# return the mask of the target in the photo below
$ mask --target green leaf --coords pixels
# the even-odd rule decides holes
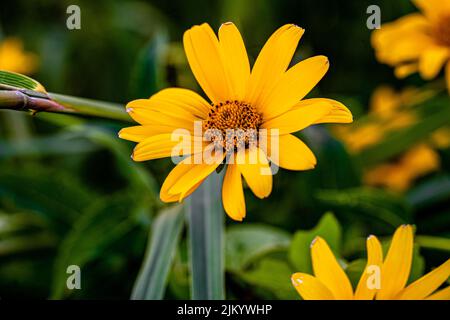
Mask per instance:
[[[340,190],[321,190],[317,192],[316,197],[321,203],[337,213],[340,212],[343,214],[352,214],[352,216],[363,219],[369,219],[373,221],[381,222],[390,226],[395,227],[411,221],[411,209],[406,202],[402,198],[379,189],[364,187],[355,188]]]
[[[98,149],[98,147],[81,136],[72,132],[63,132],[61,133],[43,137],[39,137],[11,142],[7,141],[0,141],[0,157],[11,157],[18,156],[23,157],[41,155],[73,155],[91,152]]]
[[[165,54],[167,54],[168,40],[167,30],[160,30],[159,32],[155,32],[153,37],[141,51],[138,56],[132,73],[131,90],[134,97],[148,97],[153,94],[158,90],[166,86],[165,80],[166,76],[165,59]]]
[[[441,175],[431,179],[427,180],[410,191],[408,193],[406,198],[409,204],[416,209],[422,208],[433,204],[450,198],[450,175]]]
[[[281,250],[285,250],[288,248],[290,241],[290,235],[283,230],[265,225],[257,225],[246,224],[244,225],[234,225],[228,228],[226,235],[226,248],[225,253],[226,259],[226,269],[230,271],[237,271],[245,269],[251,262],[271,252]]]
[[[118,139],[109,131],[99,126],[89,125],[82,125],[71,129],[74,131],[84,135],[90,140],[110,150],[115,156],[120,170],[124,177],[130,180],[135,190],[136,190],[142,193],[146,193],[154,199],[158,197],[159,199],[159,189],[153,176],[140,164],[133,161],[128,154],[130,154],[124,142]]]
[[[251,285],[271,293],[276,299],[288,300],[299,299],[299,296],[292,284],[291,279],[292,274],[294,273],[286,262],[270,258],[265,258],[258,262],[255,268],[244,272],[239,273],[239,277],[244,281]],[[274,298],[269,296],[265,295],[265,298]]]
[[[18,210],[30,211],[39,214],[60,231],[64,233],[71,224],[90,203],[93,198],[93,194],[79,183],[77,179],[70,174],[40,166],[31,166],[27,169],[15,170],[10,167],[4,167],[0,172],[0,203]]]
[[[99,200],[93,203],[74,224],[72,229],[67,235],[61,243],[55,264],[51,298],[55,299],[59,299],[70,293],[66,287],[66,281],[67,277],[66,270],[69,265],[77,265],[82,269],[87,263],[101,256],[104,251],[112,244],[122,238],[136,226],[137,222],[136,216],[147,209],[143,203],[142,206],[130,207],[130,203],[136,203],[136,199],[126,195],[115,196],[112,196]]]
[[[9,87],[12,89],[23,89],[40,92],[45,93],[45,89],[40,83],[33,79],[24,75],[4,70],[0,70],[0,88],[5,87]]]
[[[357,156],[361,164],[365,166],[371,166],[393,157],[408,149],[417,143],[428,137],[433,132],[443,126],[448,124],[448,119],[450,119],[450,110],[449,97],[445,95],[430,100],[420,106],[421,119],[415,125],[393,132],[384,140],[376,144],[365,149]]]
[[[339,223],[332,213],[326,213],[315,227],[308,231],[297,231],[294,235],[289,251],[289,258],[295,268],[296,272],[312,273],[310,250],[311,243],[315,237],[319,236],[326,240],[330,247],[335,253],[339,253],[342,239],[342,231]]]
[[[410,274],[408,281],[408,283],[411,283],[415,281],[421,277],[424,273],[425,267],[425,260],[421,254],[420,253],[420,248],[419,246],[415,246],[414,248]]]
[[[52,234],[43,230],[42,232],[35,232],[31,234],[20,235],[20,234],[8,237],[4,239],[0,239],[0,257],[26,252],[30,252],[37,251],[43,249],[54,248],[57,243],[57,238]]]
[[[13,213],[6,213],[0,212],[0,257],[22,254],[26,252],[34,252],[32,251],[50,248],[52,249],[57,245],[58,237],[49,230],[48,225],[44,219],[32,213],[27,212]]]
[[[166,287],[168,275],[170,270],[182,229],[184,216],[181,204],[161,211],[158,216],[153,222],[150,233],[148,246],[147,246],[145,258],[132,292],[131,299],[136,300],[158,300],[163,299]]]
[[[351,282],[354,289],[356,288],[359,282],[361,276],[365,269],[367,263],[366,259],[358,259],[353,261],[346,266],[345,271],[349,278]]]
[[[187,200],[188,212],[189,236],[189,246],[192,280],[192,299],[197,300],[216,300],[224,298],[224,268],[223,249],[224,233],[223,229],[224,219],[224,213],[222,208],[221,195],[221,176],[213,172]]]
[[[190,299],[190,278],[187,243],[187,239],[182,239],[179,246],[175,256],[172,269],[170,274],[168,287],[171,295],[169,299],[173,297],[178,300],[186,300]]]
[[[319,160],[319,164],[316,169],[311,172],[314,178],[309,184],[317,185],[323,188],[336,189],[355,187],[360,185],[360,169],[355,162],[355,158],[350,155],[341,142],[333,138],[325,127],[315,126],[306,128],[299,137],[304,136],[307,144],[313,148],[314,153]]]
[[[418,236],[414,239],[420,246],[424,248],[438,250],[450,252],[450,239],[441,237],[429,236]]]

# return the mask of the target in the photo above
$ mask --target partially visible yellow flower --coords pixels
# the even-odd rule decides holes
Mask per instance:
[[[348,127],[340,127],[335,129],[337,136],[343,141],[347,148],[350,152],[355,153],[359,152],[372,145],[376,144],[382,140],[384,136],[384,132],[378,124],[374,123],[370,123],[365,125],[362,125],[356,128]]]
[[[411,106],[426,100],[433,93],[426,90],[419,90],[415,88],[407,88],[399,92],[387,86],[380,86],[374,92],[370,101],[370,110],[366,121],[361,120],[352,125],[335,128],[335,133],[344,143],[350,152],[357,153],[388,138],[390,133],[396,130],[410,126],[417,122],[418,118]],[[433,133],[429,142],[423,142],[407,151],[396,160],[382,164],[368,170],[364,175],[364,180],[368,185],[381,186],[399,192],[407,190],[416,179],[438,169],[440,165],[439,155],[434,151],[432,147],[446,148],[450,143],[450,133],[445,127]]]
[[[311,245],[311,253],[314,276],[303,273],[295,273],[291,279],[294,286],[302,298],[306,300],[419,300],[427,299],[432,300],[450,300],[450,286],[440,290],[437,289],[450,277],[450,259],[419,279],[408,285],[407,284],[411,269],[413,254],[413,228],[409,225],[403,225],[396,230],[386,256],[384,260],[381,244],[375,236],[368,236],[367,241],[367,265],[354,292],[349,279],[326,242],[318,236]]]
[[[414,180],[438,169],[440,165],[440,159],[438,154],[430,147],[424,144],[417,145],[419,146],[414,147],[401,156],[398,160],[392,163],[388,163],[382,164],[367,172],[364,176],[364,181],[369,185],[386,187],[389,189],[400,192],[407,190],[412,184]]]
[[[174,148],[181,143],[171,135],[178,129],[183,129],[188,137],[185,148],[176,153],[187,157],[168,174],[160,192],[160,199],[165,202],[181,201],[192,193],[224,160],[237,159],[236,150],[241,146],[244,152],[244,161],[227,162],[222,189],[222,200],[225,211],[232,219],[241,221],[246,214],[242,177],[255,195],[261,199],[269,196],[272,188],[271,162],[283,168],[294,170],[307,170],[315,167],[316,159],[313,153],[302,141],[292,134],[314,124],[323,123],[352,123],[352,115],[344,105],[334,100],[317,98],[304,100],[305,96],[315,87],[328,70],[329,62],[325,56],[316,56],[302,61],[288,68],[304,29],[292,24],[283,25],[267,41],[251,69],[245,46],[239,31],[233,23],[222,24],[217,36],[207,23],[193,27],[184,33],[183,42],[186,55],[193,74],[211,103],[193,91],[179,88],[171,88],[163,90],[149,98],[132,101],[126,106],[130,116],[141,125],[123,129],[119,134],[121,138],[138,142],[133,154],[134,161],[142,161],[173,156]],[[203,130],[220,131],[212,137],[213,146],[222,152],[209,162],[202,161],[202,154],[206,152],[211,144],[206,143],[202,131],[198,134],[194,127],[198,122]],[[263,146],[260,142],[261,130],[278,130],[278,150],[272,149],[272,144]],[[257,135],[257,145],[253,144],[254,140],[243,135],[229,137],[227,131],[254,131]],[[197,150],[191,148],[191,143],[202,142]],[[200,163],[195,160],[200,155]],[[250,157],[256,160],[251,164]]]
[[[448,88],[450,92],[450,1],[446,0],[413,0],[414,4],[418,7],[421,12],[407,15],[393,22],[382,25],[380,29],[374,31],[372,37],[372,44],[376,52],[377,59],[381,62],[389,65],[395,68],[395,74],[399,77],[404,77],[410,74],[418,71],[422,77],[427,80],[435,78],[444,65],[447,81]]]
[[[444,127],[440,129],[439,129],[432,134],[431,137],[431,142],[436,148],[441,149],[445,149],[449,147],[450,147],[450,127]]]
[[[344,142],[350,152],[356,153],[368,147],[376,144],[382,140],[392,131],[409,126],[416,122],[417,118],[413,112],[403,107],[412,103],[420,101],[423,97],[416,88],[408,88],[400,92],[397,92],[389,86],[380,86],[373,92],[370,102],[370,110],[368,114],[371,118],[371,122],[363,123],[356,122],[353,126],[343,126],[335,129],[335,131],[340,139]]]
[[[23,44],[20,39],[11,37],[7,38],[0,43],[0,70],[5,70],[25,74],[29,74],[35,71],[37,66],[37,58],[34,54],[30,53],[24,51]]]

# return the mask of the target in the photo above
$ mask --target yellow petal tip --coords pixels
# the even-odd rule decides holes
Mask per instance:
[[[312,248],[317,242],[322,240],[323,239],[319,236],[316,236],[312,241],[310,245],[310,248]]]
[[[291,281],[294,287],[297,287],[301,285],[302,283],[303,285],[303,280],[302,276],[298,273],[296,273],[291,276]]]

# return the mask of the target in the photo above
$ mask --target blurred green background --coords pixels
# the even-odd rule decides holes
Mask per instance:
[[[208,22],[216,31],[222,22],[234,21],[242,33],[252,62],[271,33],[284,23],[294,23],[306,29],[292,63],[317,54],[327,55],[332,65],[328,73],[311,95],[339,99],[350,108],[357,122],[368,117],[370,98],[377,87],[387,84],[399,90],[408,86],[426,86],[417,74],[399,82],[390,68],[377,62],[370,41],[371,30],[366,28],[367,6],[376,3],[382,8],[382,22],[390,21],[415,10],[409,1],[282,0],[172,1],[96,1],[18,0],[2,3],[0,11],[0,42],[10,36],[23,40],[25,50],[37,56],[38,65],[29,75],[41,82],[48,91],[124,104],[133,99],[146,97],[168,86],[188,87],[200,92],[186,62],[181,41],[184,30],[195,24]],[[173,164],[168,159],[136,164],[129,159],[134,144],[117,139],[117,132],[127,124],[101,120],[49,114],[32,115],[0,110],[0,298],[128,299],[144,257],[149,229],[156,216],[164,206],[159,200],[159,188]],[[270,197],[262,202],[246,191],[247,217],[242,224],[227,219],[226,256],[226,286],[228,299],[278,298],[283,299],[298,298],[289,280],[292,272],[310,270],[308,247],[314,235],[321,234],[347,265],[347,271],[354,281],[364,266],[365,237],[372,234],[388,238],[401,223],[415,223],[417,247],[411,280],[447,260],[450,249],[450,153],[448,147],[435,149],[441,162],[438,168],[418,177],[402,192],[367,186],[362,175],[372,167],[397,158],[412,146],[424,142],[439,128],[448,124],[449,97],[441,91],[434,98],[418,105],[419,122],[397,131],[394,139],[386,139],[360,152],[350,152],[335,134],[332,126],[316,126],[300,133],[319,159],[317,169],[306,172],[280,171],[274,178],[274,188]],[[183,233],[171,270],[165,298],[187,300],[190,296],[185,233]],[[82,268],[82,290],[65,290],[66,267],[75,263]],[[81,30],[68,30],[66,9],[72,3],[81,7]]]

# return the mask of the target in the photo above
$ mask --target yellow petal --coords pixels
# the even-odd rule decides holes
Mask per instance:
[[[344,105],[336,100],[323,98],[314,98],[310,99],[303,100],[297,103],[291,110],[295,110],[300,109],[307,106],[316,105],[317,108],[324,104],[329,104],[331,107],[331,112],[323,117],[314,122],[314,124],[327,123],[350,123],[354,120],[352,114],[348,108]]]
[[[384,50],[390,50],[377,52],[377,57],[381,61],[393,65],[418,59],[423,52],[432,44],[432,40],[429,36],[418,33],[417,34],[405,35],[406,36],[398,35],[401,37],[396,40],[384,46],[391,48],[384,48]]]
[[[177,115],[171,115],[146,107],[149,100],[143,99],[138,99],[140,100],[135,100],[127,104],[127,111],[130,116],[137,122],[143,125],[160,125],[169,126],[175,129],[184,129],[188,130],[192,132],[194,129],[194,121],[200,121],[200,119],[190,119],[182,118]]]
[[[215,154],[213,163],[208,163],[204,162],[199,164],[195,164],[191,169],[178,179],[168,191],[168,193],[174,195],[178,194],[180,197],[179,202],[183,199],[191,188],[211,174],[221,163],[223,159],[223,155],[219,154]]]
[[[429,48],[423,52],[420,58],[419,63],[419,71],[421,75],[424,79],[429,80],[435,78],[441,69],[444,64],[449,58],[450,53],[448,48],[435,46]]]
[[[371,266],[378,266],[381,270],[383,255],[381,244],[375,236],[369,236],[366,242],[367,250],[367,255],[368,255],[366,268],[364,270],[359,282],[354,296],[355,300],[372,300],[376,294],[377,290],[369,287],[367,282],[369,278],[370,274],[369,274]]]
[[[146,124],[150,125],[161,124],[174,127],[181,127],[193,130],[192,122],[197,120],[206,119],[211,106],[198,94],[190,90],[179,88],[169,88],[160,91],[152,96],[148,99],[140,99],[132,101],[127,104],[127,111],[134,120],[142,124]]]
[[[278,129],[280,135],[299,131],[317,122],[320,122],[322,118],[326,117],[332,112],[333,108],[332,104],[320,102],[315,104],[306,106],[292,110],[290,110],[279,116],[263,123],[261,127],[265,129]]]
[[[247,91],[245,101],[247,101],[252,105],[259,106],[265,98],[271,91],[277,82],[282,76],[288,67],[296,49],[298,43],[305,30],[293,24],[287,24],[278,29],[268,40],[262,49],[253,67],[250,77]]]
[[[209,111],[211,107],[208,102],[195,92],[191,90],[182,88],[168,88],[162,90],[155,94],[149,99],[158,110],[162,112],[166,112],[170,114],[182,112],[187,112],[191,114],[195,117],[205,119],[208,115]]]
[[[331,292],[320,280],[310,275],[303,273],[296,273],[292,275],[291,280],[293,285],[297,291],[304,300],[334,300],[333,294]]]
[[[424,30],[430,26],[429,21],[420,13],[413,13],[404,16],[392,22],[387,23],[383,24],[382,28],[373,31],[371,39],[372,45],[375,47],[381,46],[390,42],[394,42],[397,37],[398,41],[398,36],[402,35],[420,32]]]
[[[450,4],[448,1],[442,0],[413,0],[414,4],[428,17],[434,20],[438,19],[444,14],[450,13]]]
[[[406,63],[396,67],[394,72],[396,77],[400,79],[406,78],[408,76],[414,73],[418,72],[418,63]]]
[[[149,137],[137,144],[134,150],[132,158],[135,161],[143,161],[174,156],[178,156],[189,155],[193,153],[197,153],[202,151],[204,147],[204,144],[201,137],[194,137],[189,134],[175,136],[171,133],[165,133]]]
[[[437,289],[449,278],[450,274],[450,258],[446,262],[411,284],[401,292],[398,299],[405,300],[421,300],[425,298],[431,294]]]
[[[147,125],[142,126],[136,126],[124,128],[118,134],[119,138],[127,140],[136,142],[140,142],[149,137],[155,135],[166,133],[171,133],[175,130],[173,127],[161,125],[153,125],[151,126]]]
[[[179,201],[179,194],[169,194],[169,189],[183,176],[192,169],[195,165],[192,157],[187,157],[186,159],[176,165],[169,174],[166,178],[161,188],[160,193],[160,197],[163,202],[174,202]],[[202,180],[195,185],[187,192],[185,196],[187,196],[191,193],[201,184]]]
[[[426,298],[426,300],[450,300],[450,286],[449,286],[445,288],[441,290],[440,290]]]
[[[405,286],[409,277],[411,266],[413,251],[413,230],[411,225],[401,225],[396,231],[394,235],[387,255],[381,270],[381,287],[377,295],[377,299],[382,300],[389,299],[393,299]]]
[[[271,136],[270,141],[267,141],[267,147],[265,142],[261,144],[265,152],[269,149],[268,155],[271,161],[280,167],[290,170],[307,170],[312,169],[316,166],[317,161],[312,151],[298,138],[292,135],[288,134],[287,135],[277,136]],[[275,143],[276,139],[278,139],[278,143]]]
[[[272,118],[284,113],[292,107],[309,93],[323,77],[329,68],[329,62],[326,56],[315,56],[298,63],[287,71],[281,78],[271,93],[264,102],[261,102],[261,110],[265,118],[268,119]]]
[[[231,90],[224,65],[222,52],[219,47],[219,42],[214,32],[208,24],[205,23],[199,26],[195,26],[188,30],[184,33],[183,42],[186,55],[192,71],[195,77],[205,93],[214,103],[218,103],[228,100],[231,96]]]
[[[424,50],[433,44],[433,38],[426,32],[430,29],[430,24],[422,14],[414,13],[405,16],[391,23],[383,24],[382,28],[374,31],[371,38],[372,44],[376,52],[377,59],[382,62],[392,65],[407,62],[411,62],[419,57]]]
[[[250,75],[250,66],[247,53],[241,34],[235,25],[230,22],[222,24],[219,30],[219,44],[224,58],[225,68],[229,80],[231,84],[232,92],[230,99],[242,100],[244,97]]]
[[[351,300],[353,297],[353,292],[350,281],[344,271],[339,264],[328,245],[321,237],[316,237],[311,246],[311,254],[314,273],[317,278],[328,288],[336,299],[341,300]]]
[[[244,177],[248,185],[254,194],[261,199],[269,196],[271,192],[272,188],[272,176],[271,171],[266,155],[259,148],[255,147],[256,148],[246,149],[245,152],[244,157],[242,157],[238,154],[235,161],[240,171]]]
[[[242,221],[246,214],[246,210],[242,182],[241,174],[239,170],[237,165],[233,164],[228,164],[224,178],[222,189],[222,199],[224,208],[229,217],[237,221]]]

